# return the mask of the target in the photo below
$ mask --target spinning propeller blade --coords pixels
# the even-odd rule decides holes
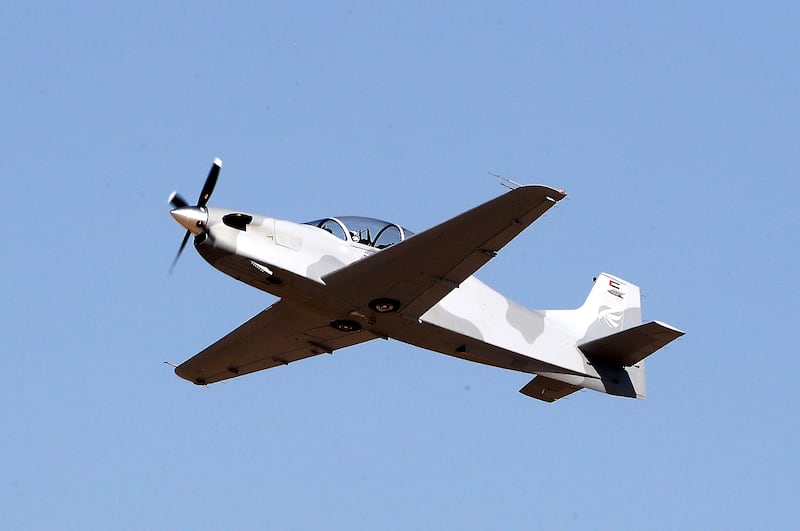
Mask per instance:
[[[191,218],[198,219],[196,215],[204,211],[216,184],[222,164],[221,159],[215,158],[202,189],[196,205],[193,207],[176,192],[172,192],[167,201],[174,207],[171,212],[177,221],[181,222],[181,218],[186,216],[186,212],[175,212],[181,209],[195,209],[194,213],[190,213]],[[193,230],[187,230],[177,253],[169,270],[171,274],[187,243],[192,232],[199,233],[198,229],[191,228]],[[202,227],[201,221],[197,221],[197,227]],[[181,224],[188,226],[185,221]]]
[[[222,164],[222,162],[219,158],[215,158],[197,202],[197,206],[201,208],[205,207],[214,189],[219,175]]]
[[[177,262],[185,247],[187,243],[191,233],[187,230],[177,253],[170,267],[169,272],[171,274]]]
[[[185,207],[190,205],[175,191],[168,197],[168,202],[173,205],[176,209]]]

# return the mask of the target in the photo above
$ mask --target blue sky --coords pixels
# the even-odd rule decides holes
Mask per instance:
[[[29,2],[4,5],[0,54],[0,161],[4,244],[2,314],[4,382],[0,396],[0,523],[8,529],[565,529],[793,529],[800,444],[795,410],[797,286],[800,53],[796,3],[474,3],[164,3]],[[568,190],[568,196],[477,274],[487,284],[531,308],[578,307],[599,271],[608,271],[642,286],[644,319],[663,319],[688,335],[648,360],[648,400],[632,401],[585,391],[550,405],[519,395],[527,375],[463,362],[394,342],[375,342],[203,389],[178,379],[162,361],[182,362],[275,300],[211,269],[190,247],[171,276],[166,273],[183,234],[168,214],[167,195],[174,189],[195,198],[215,155],[226,161],[211,203],[297,221],[344,213],[390,218],[418,232],[505,191],[488,172]]]

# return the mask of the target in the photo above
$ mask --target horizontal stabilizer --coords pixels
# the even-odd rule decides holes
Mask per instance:
[[[553,402],[570,394],[581,389],[581,387],[568,384],[549,378],[541,376],[537,376],[519,391],[530,397],[549,402]]]
[[[620,332],[586,342],[577,347],[589,357],[617,365],[632,366],[684,334],[684,332],[658,321],[654,321],[624,330]]]

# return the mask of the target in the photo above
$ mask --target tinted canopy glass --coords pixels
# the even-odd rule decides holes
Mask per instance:
[[[379,249],[383,249],[395,243],[402,241],[414,233],[398,225],[390,222],[373,218],[356,216],[341,216],[312,221],[305,223],[325,230],[341,239],[351,241]]]

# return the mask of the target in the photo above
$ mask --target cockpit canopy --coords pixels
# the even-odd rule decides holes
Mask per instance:
[[[320,228],[345,241],[351,241],[379,249],[383,249],[401,241],[414,234],[414,233],[396,224],[372,218],[355,216],[339,216],[310,221],[304,224]]]

